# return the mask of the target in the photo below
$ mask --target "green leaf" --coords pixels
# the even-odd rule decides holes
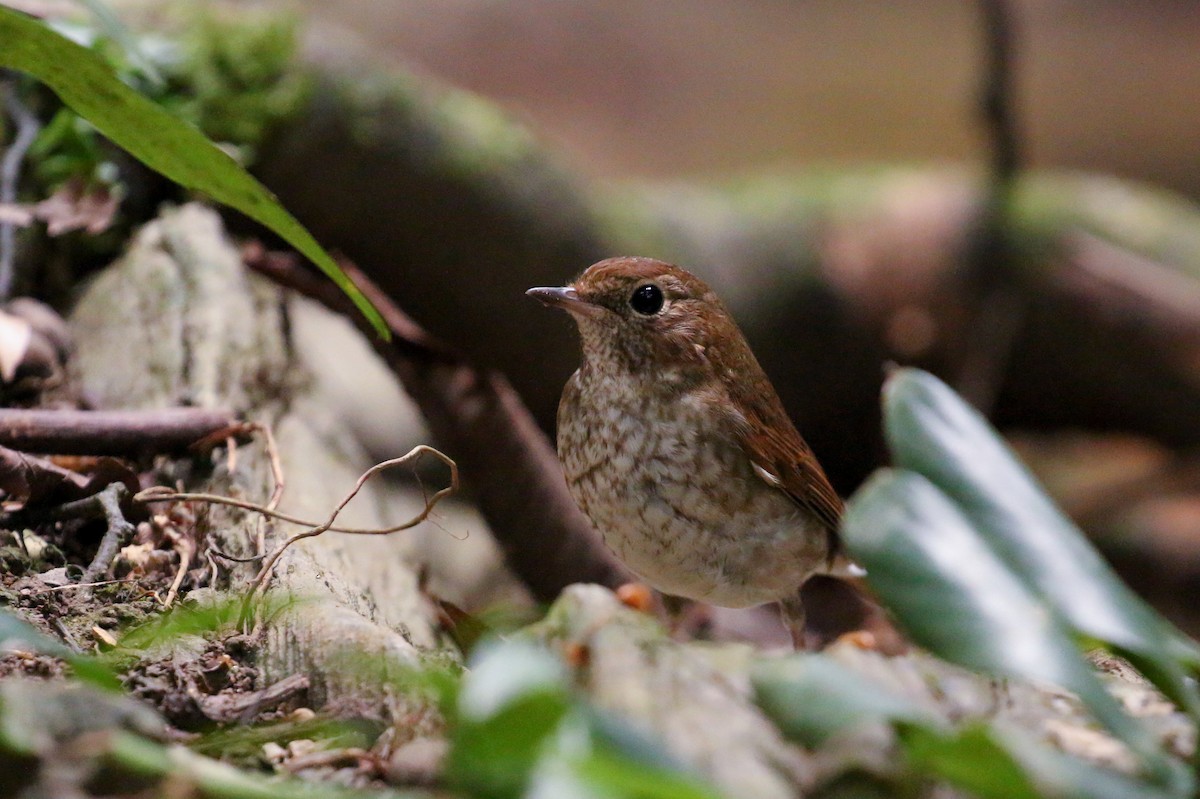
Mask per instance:
[[[886,795],[902,795],[902,787],[916,781],[941,780],[982,799],[1037,799],[1047,797],[1090,799],[1164,799],[1172,793],[1059,752],[1015,730],[1004,730],[974,722],[956,730],[917,705],[824,655],[798,655],[759,664],[752,677],[758,703],[787,737],[813,749],[824,745],[834,734],[868,724],[887,724],[895,730],[898,745],[904,756],[903,771],[892,777],[895,783]]]
[[[1102,725],[1137,752],[1156,775],[1167,778],[1167,760],[1144,729],[1124,713],[1077,650],[1073,638],[1055,613],[1028,589],[988,547],[957,506],[925,477],[912,472],[884,470],[875,476],[852,498],[841,529],[850,554],[869,571],[871,585],[916,643],[944,659],[984,673],[1051,683],[1074,692]]]
[[[483,722],[462,722],[456,728],[452,737],[452,747],[447,762],[446,776],[450,782],[475,794],[490,797],[516,797],[521,795],[534,767],[542,756],[546,743],[568,711],[568,705],[561,693],[542,691],[524,696],[506,705],[505,709]]]
[[[935,776],[982,799],[1040,799],[1042,795],[1024,769],[1002,745],[996,741],[988,727],[973,725],[951,733],[922,725],[900,724],[897,728],[901,743],[909,761],[909,766],[924,776]]]
[[[446,770],[446,781],[469,795],[494,799],[513,799],[529,795],[599,799],[719,799],[719,795],[698,776],[676,762],[664,748],[618,718],[596,710],[570,688],[570,678],[561,661],[542,648],[525,642],[499,643],[492,640],[480,646],[459,691]]]
[[[586,786],[595,790],[588,795],[595,796],[597,791],[603,796],[618,797],[622,799],[719,799],[720,795],[698,779],[687,774],[646,765],[615,753],[599,750],[574,765],[574,770]]]
[[[143,53],[139,44],[131,34],[129,30],[103,0],[76,0],[88,9],[102,30],[121,47],[125,58],[155,86],[165,86],[165,80],[158,70]]]
[[[1166,622],[1120,580],[1079,529],[1052,502],[983,417],[934,376],[918,370],[901,369],[888,379],[884,392],[885,433],[896,465],[922,474],[952,498],[984,538],[988,546],[1028,588],[1058,611],[1081,636],[1104,642],[1124,655],[1166,694],[1195,718],[1200,720],[1200,694],[1186,678],[1183,664],[1194,671],[1200,668],[1200,649]]]
[[[77,680],[108,692],[123,692],[123,684],[112,668],[98,658],[85,655],[72,654],[65,657],[66,662],[71,666],[72,673]]]
[[[574,761],[572,769],[586,784],[604,795],[624,799],[716,799],[718,793],[706,783],[701,775],[683,763],[664,747],[663,742],[632,726],[624,719],[591,706],[578,707],[571,721],[586,729],[591,751],[580,760],[578,741],[568,734],[559,736],[556,756]]]
[[[22,649],[56,657],[62,657],[71,654],[67,647],[43,634],[31,625],[8,611],[0,611],[0,650]]]
[[[77,679],[107,691],[119,691],[122,684],[112,669],[95,657],[74,653],[64,645],[40,632],[26,622],[10,612],[0,610],[0,652],[18,649],[64,659],[70,666]]]
[[[503,799],[522,795],[534,769],[571,707],[566,686],[566,674],[560,662],[545,651],[527,644],[485,644],[480,649],[459,691],[456,723],[447,760],[446,779],[473,795]]]
[[[932,722],[929,714],[913,703],[888,691],[877,683],[822,655],[798,655],[759,664],[751,675],[756,701],[786,736],[809,748],[819,747],[839,731],[870,724],[899,722]]]
[[[61,100],[96,127],[104,135],[148,167],[188,189],[197,190],[265,225],[309,258],[339,286],[385,339],[391,337],[380,315],[305,228],[279,204],[273,195],[229,156],[199,132],[126,86],[100,57],[19,12],[0,6],[0,66],[25,72],[46,84]]]

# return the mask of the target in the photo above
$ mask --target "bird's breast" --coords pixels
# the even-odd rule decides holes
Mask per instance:
[[[558,418],[558,452],[571,493],[612,550],[639,576],[665,592],[732,606],[750,605],[773,600],[795,589],[823,558],[824,537],[816,532],[812,519],[783,494],[756,476],[724,413],[714,413],[711,394],[670,385],[669,379],[621,379],[582,370],[573,377],[563,395]]]

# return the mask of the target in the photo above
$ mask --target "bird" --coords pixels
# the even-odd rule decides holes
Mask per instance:
[[[568,286],[529,288],[527,294],[572,316],[580,333],[582,361],[563,389],[557,416],[557,450],[569,492],[612,552],[639,578],[661,593],[734,609],[776,602],[798,648],[803,648],[804,611],[799,589],[812,574],[859,574],[842,550],[837,532],[844,505],[808,444],[801,437],[730,312],[707,283],[682,268],[652,258],[624,256],[594,263]]]

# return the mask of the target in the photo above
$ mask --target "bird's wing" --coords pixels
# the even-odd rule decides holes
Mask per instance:
[[[715,339],[725,342],[720,353],[708,362],[722,365],[706,387],[720,407],[725,407],[733,421],[734,437],[749,457],[757,475],[770,485],[782,491],[798,505],[816,517],[826,527],[828,542],[828,557],[830,565],[841,552],[837,531],[843,511],[842,500],[832,486],[811,449],[793,425],[772,385],[730,317],[726,326]]]
[[[750,419],[750,429],[745,441],[745,447],[756,472],[767,482],[783,491],[798,504],[810,511],[832,531],[836,531],[843,509],[843,502],[830,483],[812,451],[789,421],[785,421],[785,426],[756,424],[754,419]]]

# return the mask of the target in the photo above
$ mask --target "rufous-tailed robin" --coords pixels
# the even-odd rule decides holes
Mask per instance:
[[[728,607],[746,607],[778,600],[797,646],[802,642],[801,586],[812,574],[853,569],[840,553],[836,528],[844,506],[812,452],[789,419],[777,395],[728,310],[706,283],[681,268],[648,258],[620,257],[593,264],[571,286],[530,288],[529,295],[572,314],[582,339],[582,364],[565,385],[558,412],[557,449],[571,494],[612,551],[641,579],[663,593]]]

